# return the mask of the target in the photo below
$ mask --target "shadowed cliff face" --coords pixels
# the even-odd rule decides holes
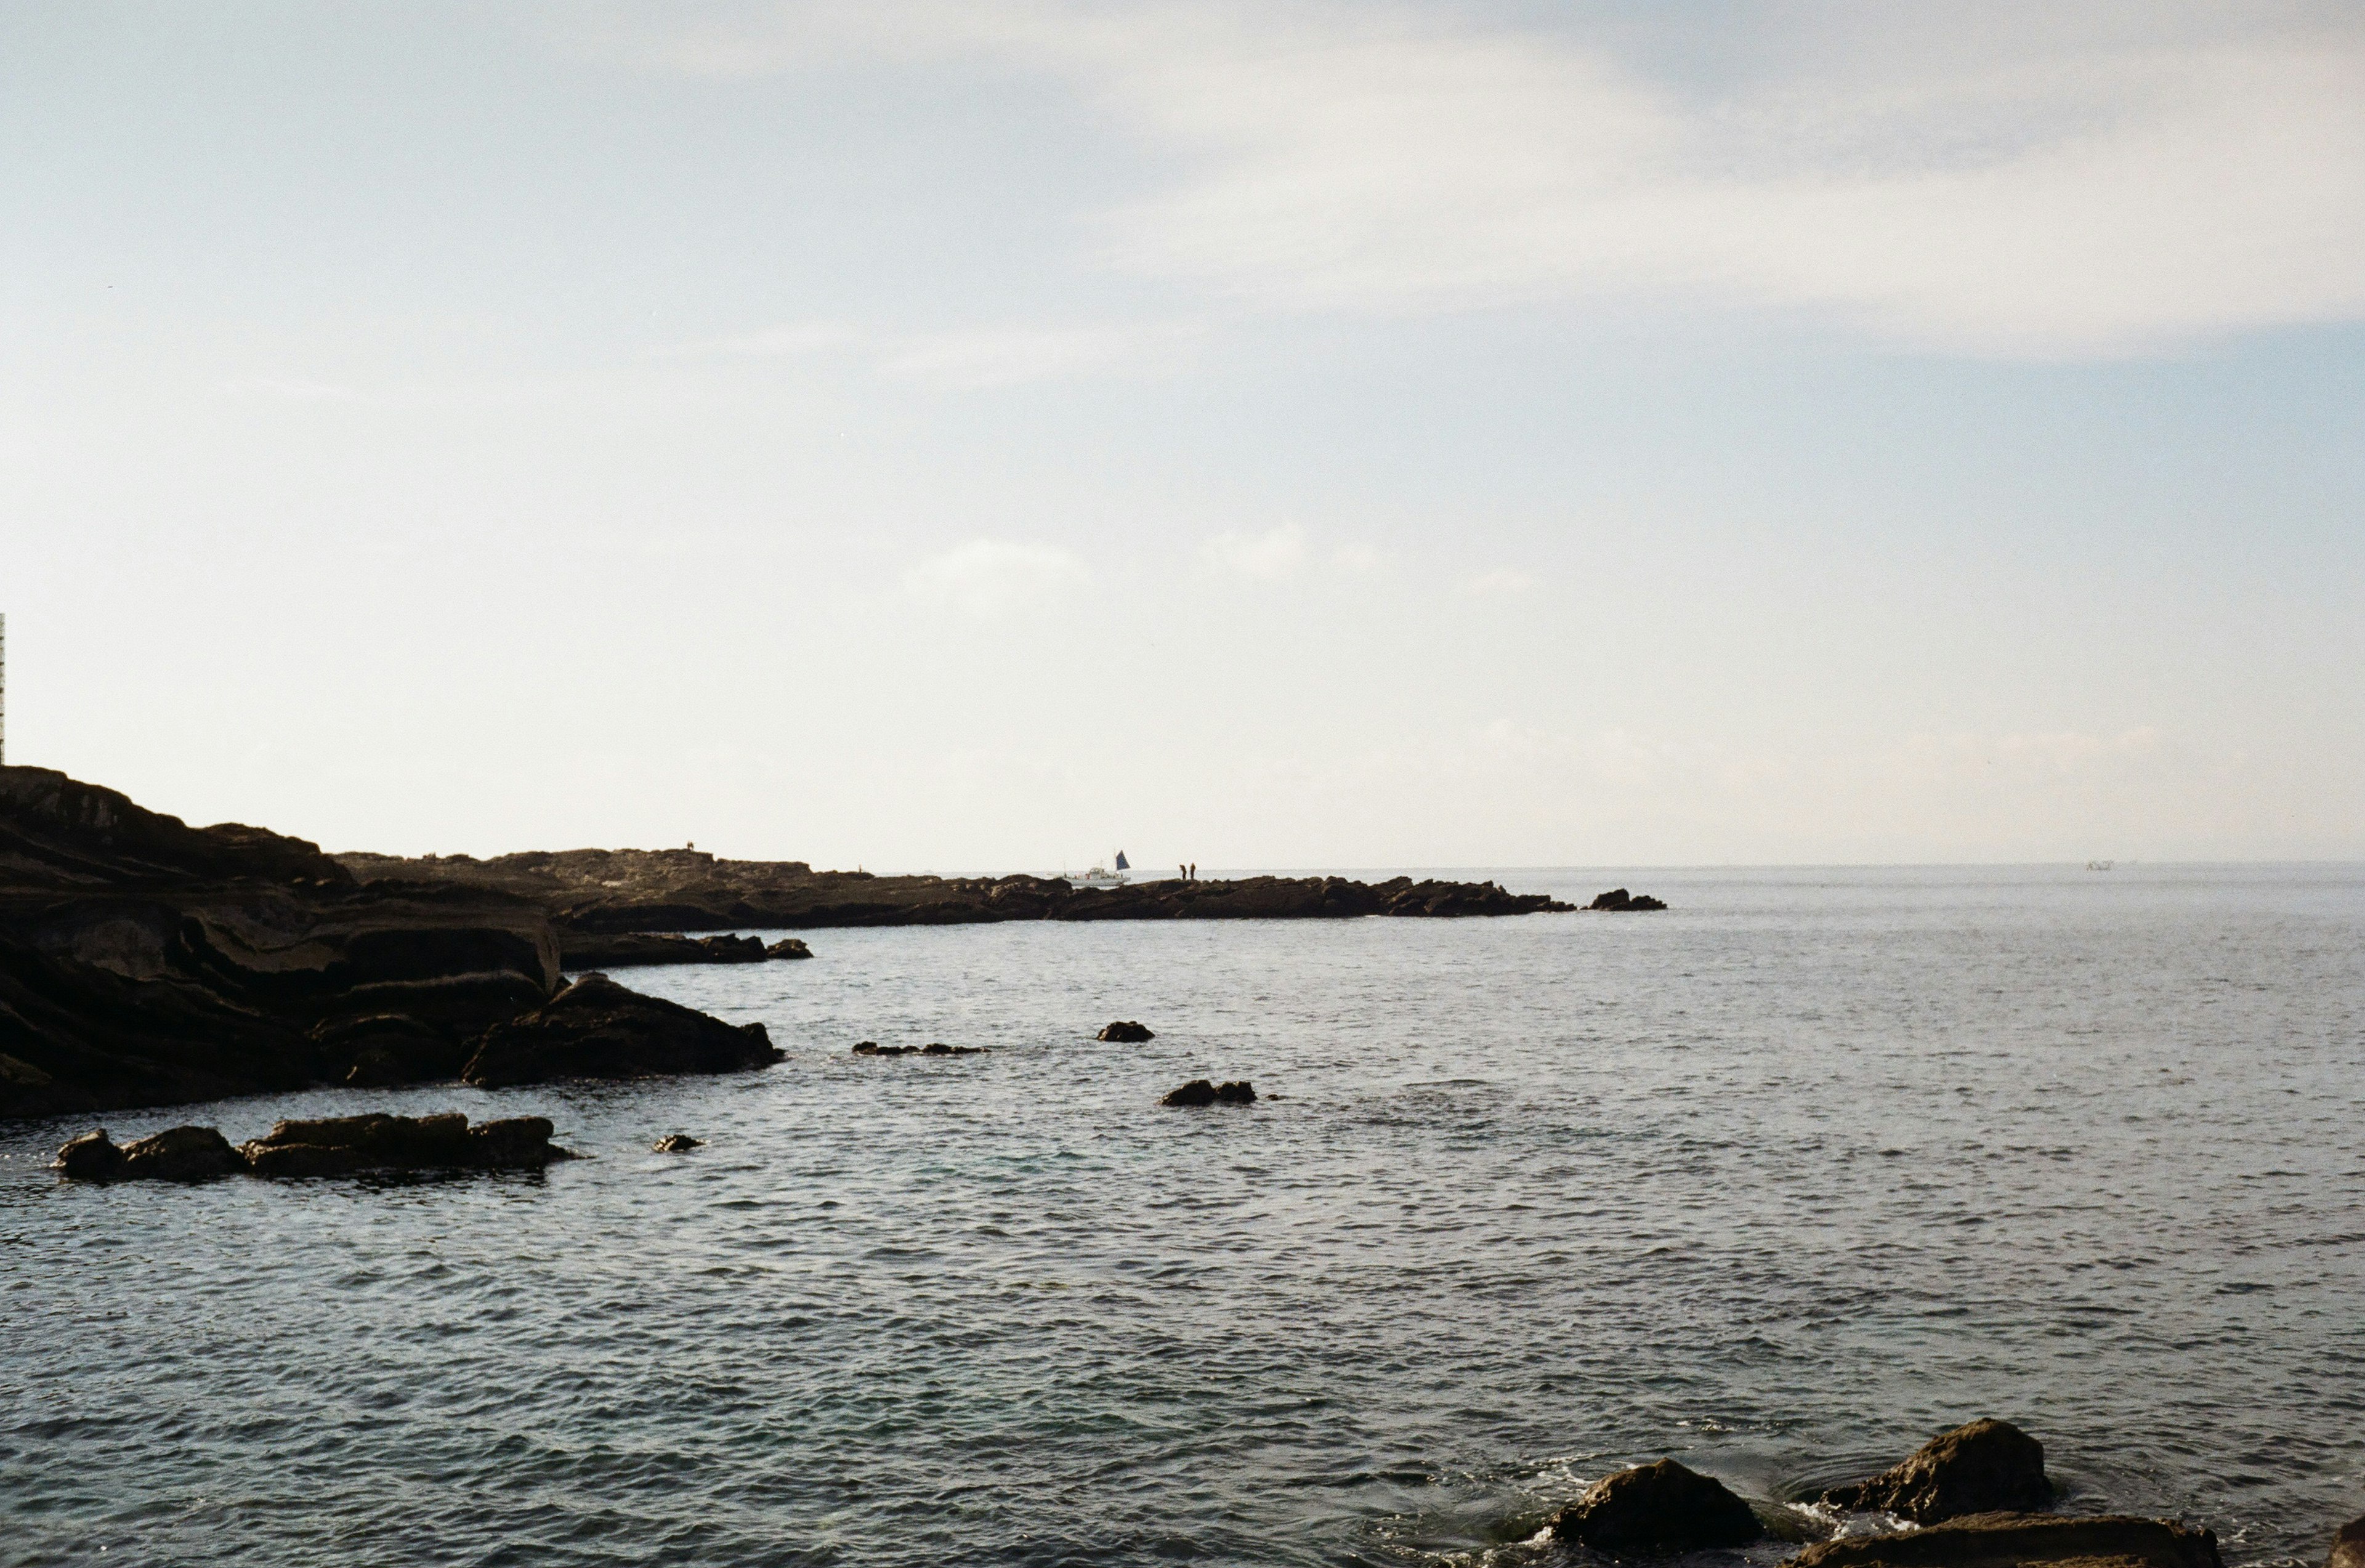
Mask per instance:
[[[534,900],[566,931],[592,933],[970,924],[1018,920],[1140,920],[1502,915],[1568,909],[1547,896],[1513,895],[1492,883],[1457,883],[1396,879],[1373,885],[1339,878],[1254,878],[1226,881],[1148,880],[1112,890],[1074,890],[1064,880],[1019,875],[987,879],[814,871],[805,863],[729,860],[692,850],[526,852],[481,861],[465,856],[411,859],[366,854],[340,855],[341,865],[370,886],[430,885],[495,889]]]
[[[49,769],[0,768],[0,1116],[22,1116],[209,1099],[342,1078],[352,1065],[315,1037],[353,1018],[396,1014],[459,1040],[546,1002],[559,984],[558,949],[547,915],[532,902],[486,887],[364,888],[313,844],[240,825],[196,828]]]

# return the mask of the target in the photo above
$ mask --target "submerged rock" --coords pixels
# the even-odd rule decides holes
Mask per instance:
[[[704,1146],[704,1140],[677,1133],[659,1139],[652,1147],[654,1152],[677,1153],[686,1152]]]
[[[1668,1555],[1698,1550],[1740,1546],[1761,1538],[1764,1529],[1748,1505],[1714,1479],[1698,1474],[1671,1459],[1619,1472],[1596,1483],[1552,1521],[1553,1535],[1614,1555]]]
[[[282,1120],[263,1137],[241,1147],[245,1167],[256,1175],[285,1177],[336,1176],[374,1170],[535,1169],[576,1156],[549,1143],[554,1124],[542,1117],[507,1118],[471,1126],[460,1113],[443,1113],[414,1118],[381,1114],[309,1120]]]
[[[1155,1037],[1153,1032],[1136,1021],[1114,1021],[1107,1025],[1095,1037],[1100,1041],[1115,1043],[1147,1043]]]
[[[907,1045],[881,1046],[875,1042],[864,1041],[857,1044],[850,1053],[860,1056],[895,1057],[919,1055],[936,1057],[963,1056],[976,1054],[987,1054],[989,1048],[933,1042],[922,1047]]]
[[[1257,1097],[1251,1084],[1247,1081],[1226,1081],[1219,1086],[1207,1079],[1193,1081],[1172,1091],[1159,1103],[1164,1107],[1194,1108],[1219,1103],[1253,1103]]]
[[[2214,1532],[2173,1521],[2119,1516],[2072,1518],[2038,1514],[2000,1512],[1969,1515],[1923,1529],[1892,1535],[1850,1537],[1813,1545],[1786,1562],[1783,1568],[2020,1568],[2023,1565],[2077,1563],[2081,1568],[2223,1568]]]
[[[1643,912],[1666,909],[1664,902],[1649,895],[1634,895],[1623,887],[1606,891],[1597,896],[1586,907],[1589,911],[1608,912]]]
[[[2365,1516],[2348,1522],[2336,1533],[2325,1568],[2365,1568]]]
[[[488,1086],[515,1085],[564,1078],[625,1079],[679,1074],[713,1074],[768,1067],[783,1058],[760,1022],[734,1025],[678,1003],[633,991],[600,974],[585,975],[543,1007],[487,1031],[462,1075],[465,1082]]]
[[[1823,1503],[1846,1509],[1887,1511],[1922,1524],[1934,1524],[1961,1516],[1999,1511],[2031,1512],[2043,1510],[2052,1500],[2054,1491],[2045,1473],[2043,1445],[2012,1424],[1982,1418],[1938,1436],[1892,1469],[1857,1484],[1824,1492]]]

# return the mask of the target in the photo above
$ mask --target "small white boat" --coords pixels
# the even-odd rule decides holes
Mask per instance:
[[[1064,873],[1065,879],[1077,889],[1113,889],[1129,884],[1129,864],[1124,852],[1120,850],[1115,855],[1112,868],[1095,865],[1083,874]]]

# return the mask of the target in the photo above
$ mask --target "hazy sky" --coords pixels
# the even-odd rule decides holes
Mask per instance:
[[[207,4],[17,0],[0,9],[0,608],[9,616],[9,760],[58,767],[197,821],[239,818],[347,847],[442,852],[667,843],[876,868],[1048,869],[1126,847],[1141,865],[1313,866],[2365,857],[2365,16],[2353,4]]]

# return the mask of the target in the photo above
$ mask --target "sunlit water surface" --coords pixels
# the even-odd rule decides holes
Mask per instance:
[[[2342,868],[1499,874],[1509,886],[1582,898],[1617,880],[1664,894],[1670,913],[1439,922],[1060,924],[813,933],[813,962],[627,972],[631,984],[769,1027],[789,1059],[763,1074],[628,1086],[323,1093],[106,1117],[119,1139],[190,1120],[251,1137],[278,1116],[387,1109],[550,1115],[586,1159],[532,1178],[67,1188],[41,1169],[73,1122],[0,1130],[0,1560],[12,1563],[1414,1563],[1559,1561],[1525,1539],[1590,1478],[1667,1452],[1764,1498],[1865,1473],[1955,1421],[1995,1413],[2041,1435],[2074,1507],[2185,1515],[2217,1529],[2231,1562],[2321,1557],[2327,1531],[2365,1506],[2365,872]],[[1161,1092],[1197,1075],[1253,1079],[1256,1107],[1162,1111]],[[958,1060],[854,1058],[855,1040],[990,1046]],[[1117,1016],[1158,1031],[1140,1047],[1090,1038]],[[647,1150],[677,1130],[709,1140],[686,1157]]]

